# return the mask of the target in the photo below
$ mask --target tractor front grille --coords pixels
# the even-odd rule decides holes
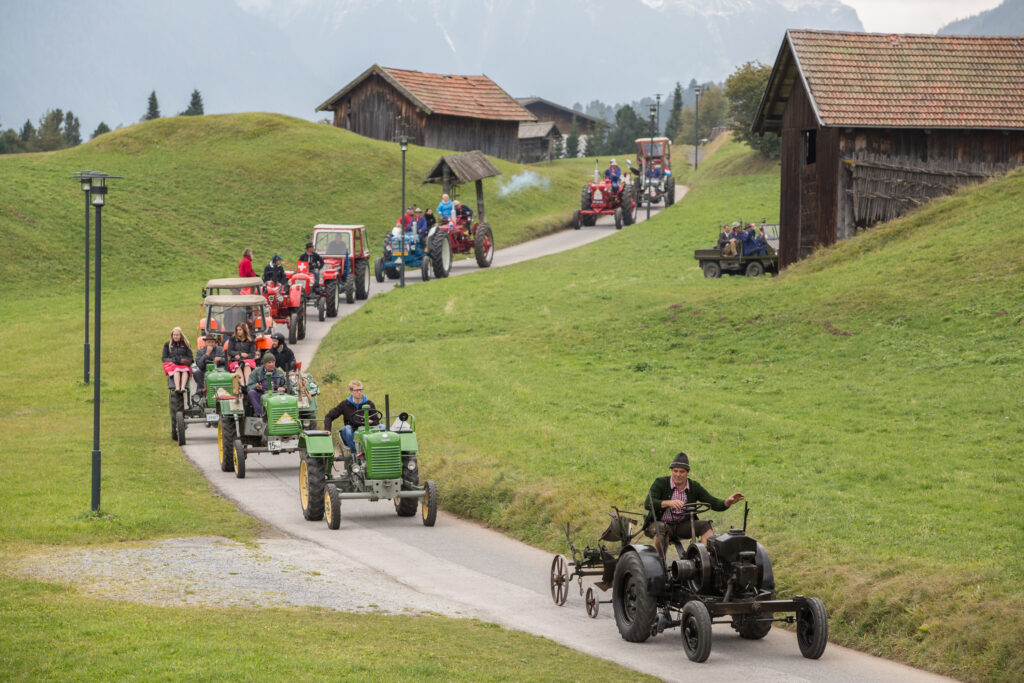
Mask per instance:
[[[269,405],[267,414],[268,416],[268,431],[269,435],[278,436],[295,435],[301,431],[301,424],[296,406],[293,401],[290,405],[286,406]]]
[[[372,449],[367,458],[367,476],[371,479],[381,479],[398,478],[402,476],[401,448],[399,439],[395,439],[389,442],[380,442],[372,444]]]

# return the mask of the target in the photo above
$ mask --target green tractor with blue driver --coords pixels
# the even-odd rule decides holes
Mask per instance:
[[[230,374],[226,386],[218,386],[215,394],[208,388],[208,396],[216,401],[219,418],[218,435],[219,460],[222,472],[235,472],[237,478],[244,478],[246,473],[246,459],[249,453],[269,453],[275,455],[288,452],[310,452],[322,455],[333,455],[329,433],[315,430],[318,388],[310,374],[302,374],[300,370],[289,374],[290,391],[282,393],[265,392],[261,398],[262,416],[255,416],[243,390],[233,394]],[[326,447],[322,440],[323,435],[327,436]]]
[[[385,426],[390,421],[389,400],[385,397],[385,416],[364,404],[361,416],[362,425],[355,430],[356,452],[335,456],[330,432],[319,432],[301,451],[299,494],[304,517],[312,522],[325,519],[329,528],[339,529],[341,501],[347,499],[392,500],[397,514],[403,518],[415,515],[418,503],[422,498],[421,515],[423,524],[429,527],[435,525],[438,502],[437,484],[429,479],[420,487],[417,457],[418,449],[414,416],[405,412],[400,413],[390,427]],[[385,425],[374,426],[383,416]]]

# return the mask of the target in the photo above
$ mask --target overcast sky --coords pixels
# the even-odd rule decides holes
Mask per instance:
[[[993,8],[1001,4],[1002,0],[843,0],[844,4],[855,8],[867,32],[922,33],[932,33],[952,21],[974,15]]]

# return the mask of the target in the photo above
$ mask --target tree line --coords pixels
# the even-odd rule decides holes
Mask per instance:
[[[66,113],[60,108],[48,110],[40,117],[37,128],[28,118],[19,130],[11,128],[4,130],[0,127],[0,154],[53,151],[73,147],[81,144],[82,140],[79,120],[70,109]],[[177,115],[181,116],[199,116],[204,114],[202,98],[198,89],[194,89],[188,107]],[[145,121],[161,117],[156,94],[154,90],[148,98],[146,111],[141,120]],[[101,121],[90,137],[92,139],[111,130],[107,124]]]
[[[692,144],[710,138],[714,128],[728,128],[734,137],[769,158],[778,158],[780,154],[780,138],[776,135],[754,135],[751,128],[772,68],[758,62],[748,62],[741,66],[721,84],[709,83],[699,84],[693,78],[685,89],[678,81],[669,101],[657,108],[657,120],[665,122],[653,132],[668,137],[675,144]],[[574,157],[584,154],[591,156],[606,156],[632,150],[636,139],[651,135],[649,112],[653,99],[645,98],[641,101],[612,107],[598,100],[591,101],[585,109],[577,102],[572,109],[598,119],[594,132],[583,141],[575,116],[558,156]]]

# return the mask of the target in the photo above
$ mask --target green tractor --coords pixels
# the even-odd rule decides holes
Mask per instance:
[[[215,402],[210,401],[209,396],[194,390],[194,383],[190,380],[184,393],[179,393],[174,390],[173,380],[168,378],[171,439],[183,447],[186,443],[186,429],[188,424],[203,424],[210,428],[217,423],[218,419]],[[215,370],[213,364],[208,364],[207,377],[223,375],[227,375],[227,386],[231,386],[230,375],[222,370]]]
[[[330,432],[316,432],[318,441],[306,441],[312,448],[302,447],[301,452],[299,491],[304,518],[313,521],[325,519],[329,528],[338,529],[340,525],[340,506],[343,499],[392,500],[397,514],[402,517],[415,516],[418,501],[422,498],[421,513],[424,526],[435,526],[439,493],[436,483],[430,480],[420,487],[417,459],[418,448],[414,416],[401,412],[390,428],[366,426],[381,419],[381,412],[363,405],[363,426],[355,431],[356,453],[335,457]]]
[[[218,436],[219,460],[222,472],[235,472],[237,478],[244,478],[246,473],[246,459],[249,452],[278,454],[289,452],[315,453],[321,456],[333,456],[333,450],[329,433],[311,429],[316,423],[318,387],[309,374],[303,374],[299,372],[289,373],[291,390],[286,393],[265,393],[262,397],[262,417],[255,417],[243,390],[231,394],[232,380],[229,374],[226,388],[218,386],[215,398],[219,415]],[[214,395],[209,389],[207,395]],[[326,445],[322,438],[326,435]]]

